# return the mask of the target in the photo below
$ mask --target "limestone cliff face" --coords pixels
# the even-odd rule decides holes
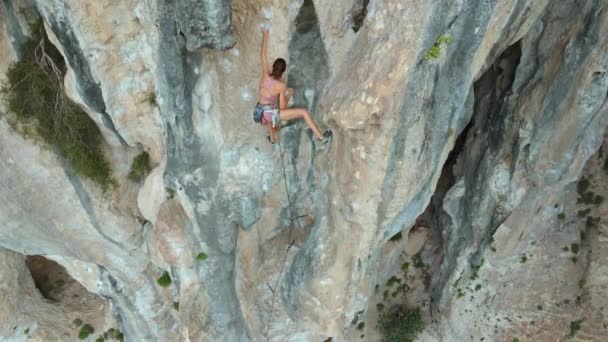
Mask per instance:
[[[35,292],[23,263],[24,255],[41,255],[55,261],[111,310],[96,323],[96,332],[117,325],[129,341],[299,341],[380,339],[375,327],[377,303],[422,306],[426,327],[420,338],[428,341],[497,340],[564,340],[573,322],[583,319],[579,337],[597,341],[607,339],[604,311],[606,270],[600,265],[605,247],[605,203],[599,203],[579,218],[575,183],[583,172],[596,184],[595,194],[605,193],[602,155],[593,156],[602,145],[608,120],[608,4],[602,0],[564,1],[491,1],[167,0],[163,1],[1,0],[0,75],[20,56],[30,24],[42,18],[48,35],[70,66],[65,79],[66,92],[100,126],[119,187],[106,195],[91,182],[80,178],[47,146],[17,133],[5,119],[0,120],[0,242],[0,273],[8,275],[0,288],[1,314],[12,322],[0,327],[2,339],[25,339],[23,328],[36,326],[25,335],[43,341],[73,332],[71,320],[83,309],[31,299],[27,306],[17,305],[13,297],[24,291]],[[316,121],[335,132],[331,145],[319,145],[302,122],[282,129],[278,146],[267,144],[264,129],[250,120],[260,75],[259,52],[261,24],[271,25],[270,56],[288,59],[288,84],[297,90],[293,105],[310,108]],[[402,277],[411,289],[403,298],[382,298],[385,283],[405,263],[415,259],[421,266]],[[143,150],[150,155],[152,169],[140,184],[127,178],[133,157]],[[166,270],[173,282],[161,288],[156,281]],[[355,328],[365,320],[365,332]],[[53,309],[57,315],[39,314]],[[402,240],[390,239],[401,232]]]

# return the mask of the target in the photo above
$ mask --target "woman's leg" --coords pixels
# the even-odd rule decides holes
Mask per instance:
[[[289,108],[280,110],[280,119],[283,121],[287,121],[300,118],[303,118],[308,126],[310,127],[315,135],[319,140],[323,140],[323,136],[319,129],[313,120],[309,112],[302,108]]]
[[[272,123],[268,123],[267,125],[269,132],[269,136],[271,144],[274,144],[275,142],[275,130],[272,126]]]

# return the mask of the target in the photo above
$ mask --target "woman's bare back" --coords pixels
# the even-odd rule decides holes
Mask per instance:
[[[277,105],[279,96],[285,85],[282,81],[276,80],[268,75],[263,75],[260,81],[259,88],[259,92],[260,96],[258,102],[261,104],[268,104]]]

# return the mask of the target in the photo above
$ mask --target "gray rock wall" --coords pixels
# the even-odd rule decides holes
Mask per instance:
[[[601,267],[561,260],[558,247],[565,242],[595,245],[599,235],[588,234],[579,242],[572,233],[555,232],[557,214],[566,206],[565,198],[588,160],[600,146],[607,123],[607,5],[599,0],[572,2],[511,0],[471,2],[329,1],[118,1],[37,0],[28,8],[43,17],[48,34],[69,63],[65,90],[101,126],[119,187],[105,196],[95,185],[78,178],[50,149],[13,131],[5,118],[0,123],[0,191],[1,247],[21,253],[52,256],[86,287],[110,301],[114,315],[127,340],[299,341],[360,338],[352,322],[374,313],[376,284],[384,283],[409,240],[407,232],[424,218],[431,241],[419,249],[428,266],[428,287],[417,292],[427,324],[422,340],[542,338],[561,339],[579,313],[547,308],[561,319],[539,320],[536,297],[554,303],[554,292],[575,290],[552,277],[584,273],[598,284],[604,278]],[[265,130],[250,121],[260,75],[259,56],[260,24],[271,25],[269,58],[288,59],[288,85],[296,89],[294,105],[308,108],[322,128],[332,127],[335,137],[330,145],[320,145],[301,121],[283,129],[276,147],[265,143]],[[3,0],[1,48],[13,52],[0,66],[2,76],[26,35],[15,1]],[[152,170],[139,184],[126,178],[134,155],[143,150],[150,154]],[[173,282],[165,289],[155,280],[166,270]],[[425,58],[440,36],[450,38],[438,44],[439,55]],[[380,338],[369,321],[365,333],[369,340]],[[601,310],[595,308],[591,326],[600,326]],[[404,246],[387,240],[401,231]],[[38,319],[25,315],[18,324]],[[600,297],[602,292],[590,288],[591,296]],[[77,272],[84,263],[91,273]],[[550,267],[556,275],[542,275]],[[519,262],[525,253],[530,264]],[[458,288],[468,296],[459,299]],[[471,276],[483,259],[484,266]]]

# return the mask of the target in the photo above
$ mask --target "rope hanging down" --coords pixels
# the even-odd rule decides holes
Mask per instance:
[[[285,252],[285,255],[281,264],[279,276],[275,284],[274,289],[267,284],[271,291],[272,295],[271,307],[265,334],[266,341],[269,341],[269,328],[272,321],[273,317],[275,302],[275,298],[278,287],[281,280],[283,276],[283,273],[287,258],[290,249],[294,244],[296,240],[292,240],[292,232],[294,224],[294,221],[298,218],[304,217],[309,215],[301,215],[297,217],[293,217],[293,209],[291,199],[289,192],[287,179],[285,166],[284,161],[284,151],[281,144],[281,139],[280,134],[277,140],[280,151],[281,164],[282,168],[284,183],[288,202],[289,210],[288,214],[290,222],[288,236],[288,240],[290,242]]]

